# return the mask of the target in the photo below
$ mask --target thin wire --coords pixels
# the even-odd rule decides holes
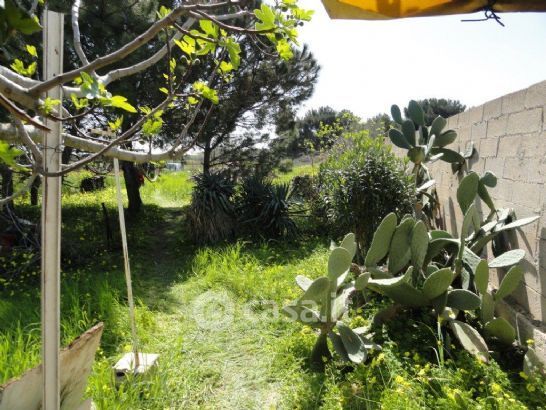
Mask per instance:
[[[488,5],[483,8],[485,18],[481,19],[464,19],[460,21],[465,22],[478,22],[490,20],[495,20],[500,26],[505,27],[505,23],[502,23],[501,18],[494,10],[494,6],[496,2],[496,0],[490,0],[488,4]]]

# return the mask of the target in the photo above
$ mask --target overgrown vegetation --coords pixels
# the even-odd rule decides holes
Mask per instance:
[[[218,408],[262,408],[266,406],[281,408],[322,409],[392,409],[465,408],[534,409],[544,405],[546,387],[543,379],[520,374],[520,357],[501,354],[485,365],[452,343],[442,366],[432,348],[436,343],[435,318],[424,310],[401,311],[393,319],[377,325],[373,318],[390,303],[372,292],[367,294],[366,303],[340,320],[351,329],[366,328],[373,332],[373,340],[382,350],[370,350],[364,363],[356,365],[342,362],[336,354],[323,373],[310,372],[310,358],[317,336],[311,328],[294,323],[276,314],[273,302],[279,307],[301,296],[301,291],[294,282],[295,276],[304,275],[313,281],[327,274],[329,238],[306,238],[298,243],[239,243],[212,248],[195,249],[184,231],[184,213],[179,209],[164,208],[168,198],[184,197],[188,176],[184,172],[158,178],[157,185],[145,184],[145,192],[151,192],[140,220],[129,227],[129,244],[134,275],[138,326],[143,350],[162,354],[159,371],[144,381],[129,380],[118,387],[114,385],[111,366],[131,345],[120,250],[107,251],[102,226],[96,222],[100,215],[100,203],[104,202],[115,218],[115,195],[108,182],[105,190],[94,194],[66,193],[63,208],[64,242],[79,259],[64,259],[62,321],[63,343],[67,343],[98,320],[105,321],[105,333],[87,390],[99,409],[152,409],[201,407]],[[39,312],[38,283],[0,289],[0,381],[18,375],[39,361]],[[213,326],[203,328],[195,317],[194,308],[203,295],[223,303],[233,315],[231,322],[212,317]],[[37,216],[38,210],[19,202],[20,211],[29,218]]]
[[[383,217],[392,211],[401,216],[407,213],[411,213],[412,207],[413,183],[411,177],[406,174],[404,163],[393,154],[390,149],[380,138],[374,139],[368,138],[367,131],[345,134],[347,139],[338,145],[323,164],[321,164],[317,182],[319,195],[318,213],[322,215],[332,237],[340,237],[349,232],[355,232],[360,257],[367,251],[374,232]]]

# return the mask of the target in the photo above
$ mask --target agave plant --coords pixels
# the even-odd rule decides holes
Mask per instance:
[[[210,244],[215,243],[232,238],[234,232],[235,220],[235,209],[232,199],[235,189],[234,183],[230,177],[226,172],[219,172],[215,173],[204,173],[194,176],[195,185],[192,194],[192,199],[188,213],[188,218],[190,233],[194,241],[199,244]]]
[[[352,329],[343,322],[342,318],[348,308],[348,302],[353,292],[357,289],[364,289],[371,274],[367,273],[360,275],[356,281],[348,281],[349,272],[356,250],[356,243],[354,234],[348,234],[343,240],[340,247],[334,247],[331,251],[328,262],[328,275],[312,280],[304,276],[298,276],[295,280],[304,292],[302,296],[289,305],[283,308],[283,312],[293,320],[297,320],[318,330],[319,334],[311,355],[311,364],[314,369],[323,370],[325,361],[332,358],[328,345],[329,338],[336,352],[343,360],[358,363],[366,361],[368,349],[379,348],[368,337],[364,328]]]
[[[298,212],[293,196],[293,191],[290,184],[274,184],[264,178],[252,176],[243,180],[238,200],[238,205],[239,223],[247,233],[258,233],[268,238],[287,237],[293,236],[297,234],[297,227],[293,218]]]

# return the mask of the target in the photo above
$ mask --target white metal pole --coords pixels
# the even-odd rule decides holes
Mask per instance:
[[[114,169],[117,195],[117,199],[119,219],[124,261],[124,268],[125,272],[129,307],[129,315],[132,335],[132,339],[134,360],[134,370],[136,371],[140,364],[140,360],[138,350],[138,341],[136,327],[134,300],[132,290],[132,283],[128,250],[124,213],[121,188],[119,162],[118,158],[114,158]]]
[[[58,410],[60,405],[59,362],[60,338],[60,262],[61,240],[61,177],[43,177],[42,217],[42,234],[41,247],[42,251],[41,318],[42,341],[43,383],[43,401],[42,410]],[[62,73],[63,63],[63,29],[64,18],[63,14],[52,12],[46,9],[44,13],[43,48],[43,73],[44,80],[50,79]],[[45,119],[45,125],[52,130],[44,134],[43,143],[43,166],[45,171],[56,172],[61,169],[62,127],[61,122]],[[48,98],[62,100],[62,87],[56,87],[46,93]],[[57,116],[61,116],[60,109]]]

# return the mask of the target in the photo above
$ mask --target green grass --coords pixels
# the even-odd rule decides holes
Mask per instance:
[[[439,366],[433,348],[437,344],[428,314],[402,314],[387,325],[375,329],[376,338],[384,349],[371,354],[366,364],[352,367],[334,361],[323,374],[311,373],[307,361],[316,337],[312,330],[278,316],[278,308],[301,294],[293,279],[300,273],[315,278],[325,273],[329,238],[303,238],[298,242],[261,244],[244,242],[209,248],[197,248],[186,241],[183,206],[188,203],[191,184],[186,173],[164,174],[155,184],[146,183],[142,192],[146,205],[138,218],[129,221],[129,244],[137,307],[137,321],[142,350],[161,354],[160,363],[156,372],[143,379],[129,379],[117,388],[114,383],[111,367],[121,355],[131,349],[122,258],[119,249],[107,250],[104,238],[100,203],[105,202],[114,222],[117,217],[111,180],[105,190],[91,194],[65,191],[63,206],[62,338],[64,345],[98,321],[105,322],[105,330],[86,392],[100,409],[429,409],[535,409],[546,404],[545,382],[522,378],[504,355],[497,356],[499,363],[481,364],[459,348],[453,348],[444,367]],[[25,272],[26,276],[5,285],[0,295],[0,383],[39,363],[39,283],[36,267]],[[387,302],[372,296],[360,313],[352,315],[351,324],[357,326],[370,323],[372,315]],[[19,203],[19,211],[29,218],[36,218],[39,211]]]
[[[295,165],[291,171],[287,173],[282,173],[277,171],[274,181],[280,183],[285,183],[290,182],[293,178],[297,176],[310,175],[317,175],[319,168],[319,164],[317,163],[313,165],[309,164],[305,164]]]

